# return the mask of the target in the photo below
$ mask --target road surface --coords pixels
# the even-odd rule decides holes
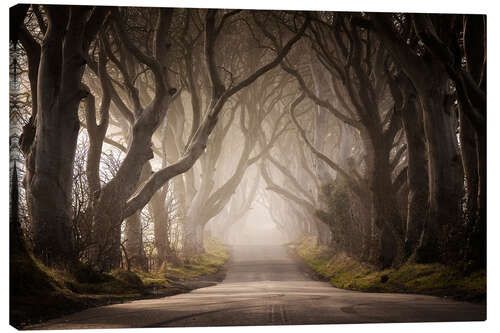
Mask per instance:
[[[241,246],[233,248],[232,261],[229,265],[225,280],[217,285],[195,290],[189,293],[157,299],[140,300],[90,309],[27,328],[35,329],[128,328],[182,326],[268,325],[391,322],[448,321],[466,321],[483,320],[486,316],[486,307],[482,305],[453,301],[431,296],[400,294],[364,293],[337,289],[325,282],[315,281],[308,277],[293,260],[288,257],[284,248],[277,246]]]

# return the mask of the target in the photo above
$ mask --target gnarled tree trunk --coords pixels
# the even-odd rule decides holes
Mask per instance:
[[[423,110],[424,129],[427,141],[429,176],[429,215],[424,228],[424,233],[418,251],[419,260],[426,262],[434,261],[442,257],[446,250],[443,243],[444,237],[456,232],[461,220],[460,208],[463,191],[463,175],[457,142],[455,122],[450,109],[446,109],[445,101],[447,96],[447,81],[446,76],[433,75],[427,82],[427,88],[419,91],[420,102]]]
[[[95,8],[91,14],[92,7],[74,6],[69,8],[65,6],[45,6],[48,19],[47,31],[42,43],[37,81],[37,93],[36,130],[31,146],[26,148],[29,173],[26,182],[28,208],[33,230],[34,254],[40,258],[47,264],[68,264],[73,261],[72,216],[72,196],[71,198],[73,165],[79,128],[78,109],[81,99],[87,95],[80,84],[85,66],[84,57],[99,28],[106,16],[108,10],[104,8]]]
[[[416,248],[420,239],[427,214],[428,202],[428,187],[427,162],[425,140],[422,121],[422,114],[418,105],[417,107],[415,98],[409,98],[407,102],[407,107],[402,113],[402,120],[408,147],[408,210],[406,224],[405,249],[405,256],[411,255]]]

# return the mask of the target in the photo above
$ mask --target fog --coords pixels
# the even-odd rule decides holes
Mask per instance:
[[[421,260],[459,261],[465,258],[484,266],[486,193],[485,110],[484,47],[473,43],[477,38],[466,35],[467,42],[449,37],[464,35],[458,24],[417,16],[347,13],[122,7],[114,8],[41,7],[20,7],[19,38],[11,46],[12,69],[11,152],[24,176],[21,206],[23,227],[36,255],[49,264],[72,264],[74,257],[104,272],[124,265],[124,257],[133,258],[125,265],[142,268],[149,262],[159,267],[167,260],[196,257],[205,251],[206,234],[232,245],[275,245],[311,236],[319,243],[384,268],[397,265],[417,250],[428,257]],[[67,29],[93,24],[82,48],[63,46],[81,44],[78,31],[63,33],[54,42],[63,58],[53,56],[38,43],[48,37],[46,26],[66,27],[67,16],[75,20]],[[422,39],[415,23],[430,24],[428,32],[443,31],[432,44]],[[464,47],[455,58],[469,63],[456,67],[439,57]],[[47,15],[49,10],[83,11],[74,15]],[[433,47],[449,42],[445,51]],[[456,23],[466,18],[448,16]],[[462,72],[477,67],[478,74]],[[82,60],[62,63],[65,58]],[[468,244],[465,251],[455,244]],[[479,52],[472,58],[466,52]],[[477,30],[483,31],[481,18]]]
[[[254,204],[242,220],[231,228],[229,235],[228,242],[231,245],[281,245],[287,241],[287,237],[280,231],[278,229],[277,225],[273,222],[268,210],[257,204]]]

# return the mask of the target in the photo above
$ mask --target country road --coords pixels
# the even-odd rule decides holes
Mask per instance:
[[[430,296],[398,294],[363,293],[334,288],[326,282],[315,281],[307,276],[292,259],[288,257],[284,248],[277,246],[240,246],[233,248],[232,257],[225,280],[220,284],[165,298],[142,300],[90,309],[41,324],[32,326],[26,329],[132,328],[149,327],[190,326],[263,325],[392,322],[446,321],[467,321],[484,320],[486,316],[486,305],[458,302]]]

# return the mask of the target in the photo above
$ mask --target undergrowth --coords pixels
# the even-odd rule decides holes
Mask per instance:
[[[190,258],[189,262],[179,266],[174,266],[167,263],[160,270],[160,274],[164,274],[173,280],[180,280],[188,278],[194,278],[215,273],[228,259],[229,255],[225,247],[218,241],[214,238],[209,238],[204,241],[205,248],[205,252],[194,258]]]
[[[295,245],[295,251],[307,264],[313,270],[336,287],[345,289],[372,292],[411,293],[451,297],[458,300],[483,302],[486,298],[486,271],[482,270],[466,274],[455,268],[436,263],[432,264],[419,264],[409,261],[396,269],[379,270],[375,267],[358,261],[342,253],[334,253],[328,248],[324,246],[318,246],[314,236],[305,236]]]
[[[189,264],[175,266],[168,263],[164,264],[159,270],[151,272],[115,270],[108,273],[95,272],[86,265],[80,264],[70,270],[65,270],[46,267],[30,255],[12,255],[10,260],[12,268],[10,304],[10,323],[17,328],[21,328],[27,325],[66,314],[82,310],[86,308],[150,296],[162,296],[189,291],[189,287],[183,285],[182,281],[189,281],[204,276],[216,273],[227,260],[229,255],[225,247],[215,239],[206,239],[205,244],[205,252],[190,260]]]

